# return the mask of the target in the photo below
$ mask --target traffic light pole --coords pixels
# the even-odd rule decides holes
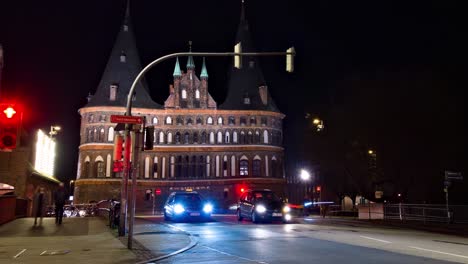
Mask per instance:
[[[127,97],[126,111],[125,116],[131,116],[132,98],[137,85],[143,77],[146,72],[156,65],[163,61],[180,56],[193,56],[198,57],[202,56],[211,57],[236,57],[238,62],[242,56],[282,56],[286,55],[286,71],[293,72],[293,56],[295,56],[295,52],[294,48],[290,48],[285,52],[211,52],[186,52],[174,53],[163,56],[149,63],[146,67],[142,69],[133,82]],[[132,250],[133,228],[133,224],[136,204],[135,199],[132,199],[129,210],[130,212],[128,242],[128,248]],[[132,197],[136,197],[137,170],[135,170],[132,177]],[[128,192],[128,173],[129,169],[124,167],[125,168],[124,184],[126,189]],[[125,128],[126,142],[131,130],[127,124]],[[124,166],[129,165],[129,156],[124,154]],[[133,163],[135,167],[138,167],[137,155],[134,155]],[[140,146],[141,137],[137,137],[135,141]],[[134,148],[134,153],[140,152],[140,148]],[[126,192],[124,196],[122,192],[122,197],[128,197],[128,193]]]

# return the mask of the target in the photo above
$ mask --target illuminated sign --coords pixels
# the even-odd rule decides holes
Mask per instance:
[[[38,130],[37,137],[35,155],[35,163],[34,167],[38,172],[52,178],[54,171],[55,155],[56,155],[55,151],[55,147],[56,143],[41,130]]]

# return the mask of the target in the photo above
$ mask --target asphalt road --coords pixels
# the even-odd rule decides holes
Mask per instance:
[[[238,223],[235,216],[225,216],[215,216],[212,222],[179,223],[165,222],[159,217],[146,219],[158,223],[162,223],[189,233],[199,242],[195,247],[185,252],[160,261],[157,263],[468,263],[468,238],[395,228],[388,228],[377,226],[346,224],[331,224],[317,219],[297,220],[290,224],[272,223],[252,224],[248,219]]]

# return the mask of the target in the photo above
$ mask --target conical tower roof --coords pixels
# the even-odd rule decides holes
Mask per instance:
[[[142,69],[139,56],[136,45],[130,17],[129,5],[127,1],[127,7],[124,21],[120,30],[98,87],[94,95],[90,99],[86,106],[121,106],[125,107],[127,102],[127,96],[133,82],[138,74]],[[145,80],[143,78],[137,86],[135,90],[135,99],[132,103],[132,107],[153,108],[162,108],[162,106],[154,102],[150,97]],[[118,86],[116,100],[110,100],[110,86],[114,84]]]
[[[266,110],[278,112],[279,111],[268,92],[268,99],[266,104],[263,104],[258,87],[266,85],[257,57],[242,56],[242,68],[238,69],[232,66],[228,74],[228,87],[227,96],[225,102],[219,106],[220,109],[238,110]],[[236,37],[236,44],[241,42],[242,48],[242,52],[255,52],[254,46],[251,39],[251,35],[245,13],[244,3],[242,1],[241,16]],[[247,104],[245,100],[247,96],[249,99]]]

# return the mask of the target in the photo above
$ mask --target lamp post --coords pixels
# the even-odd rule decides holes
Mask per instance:
[[[202,56],[211,57],[235,57],[235,68],[241,68],[240,59],[243,56],[282,56],[286,55],[286,70],[291,73],[294,69],[294,62],[295,51],[293,47],[289,48],[286,52],[242,52],[241,43],[237,43],[235,48],[235,52],[182,52],[169,54],[161,57],[151,62],[139,72],[132,84],[127,96],[126,110],[125,115],[127,116],[131,116],[132,101],[133,95],[137,85],[143,77],[145,73],[151,69],[154,66],[165,60],[181,56],[189,56],[198,57]],[[124,154],[124,178],[122,180],[126,187],[122,188],[121,199],[121,217],[126,218],[127,212],[128,189],[127,187],[129,176],[138,171],[138,162],[135,163],[137,167],[133,169],[129,168],[129,156]],[[130,217],[129,221],[128,242],[127,244],[129,249],[132,249],[133,231],[133,223],[135,214],[136,200],[136,192],[137,176],[132,176],[132,196],[131,203],[129,203]],[[132,144],[134,160],[138,160],[138,153],[139,149],[134,145],[140,146],[140,131],[132,132],[132,137],[130,133],[131,125],[126,123],[124,140],[127,142],[131,139],[136,144]]]
[[[74,188],[72,188],[73,183],[74,185],[74,180],[70,180],[69,185],[70,191],[70,195],[73,195],[74,191]]]
[[[58,126],[54,125],[56,126],[52,126],[51,125],[49,134],[52,139],[56,134],[57,136],[58,132],[62,129],[60,128],[62,127]]]

